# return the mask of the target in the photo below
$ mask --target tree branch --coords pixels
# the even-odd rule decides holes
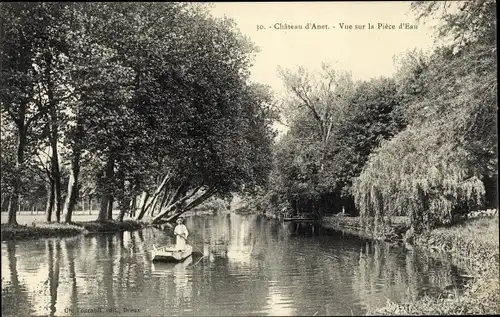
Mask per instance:
[[[192,209],[200,204],[206,200],[211,197],[216,193],[217,189],[218,188],[214,187],[210,189],[203,194],[201,196],[194,200],[184,208],[183,212],[185,212]]]
[[[43,161],[39,154],[37,154],[37,157],[44,171],[46,172],[49,179],[52,180],[52,174],[49,168],[48,169],[46,165]]]
[[[175,192],[169,200],[167,204],[167,206],[170,206],[178,197],[182,189],[185,186],[185,182],[182,182],[177,188]],[[160,207],[163,208],[163,206]]]
[[[152,223],[156,224],[159,220],[165,216],[172,210],[176,207],[190,198],[198,192],[198,190],[202,188],[202,185],[201,185],[196,188],[189,194],[178,200],[174,203],[168,206],[165,210],[161,212],[153,219]]]
[[[155,202],[159,195],[163,190],[165,186],[170,179],[170,175],[168,173],[164,178],[162,182],[157,188],[153,195],[146,205],[144,209],[147,213],[147,211],[152,205]]]
[[[301,95],[299,91],[298,91],[296,87],[291,87],[292,90],[297,96],[299,98],[304,102],[305,106],[311,110],[315,119],[317,122],[319,126],[321,134],[323,135],[324,134],[323,127],[323,123],[320,117],[310,102],[310,100]]]
[[[43,169],[46,174],[45,176],[44,173],[41,173],[41,169],[40,168],[29,165],[27,168],[38,175],[45,183],[50,184],[53,179],[50,174],[50,171],[49,171],[44,168]],[[48,181],[47,179],[46,175],[47,177],[48,175]]]
[[[154,221],[155,224],[169,222],[177,218],[184,213],[199,205],[215,194],[217,190],[216,188],[212,188],[193,201],[186,207],[181,211],[169,217],[165,220],[163,221],[159,218],[156,222]]]

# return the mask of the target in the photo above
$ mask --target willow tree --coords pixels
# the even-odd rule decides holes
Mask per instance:
[[[495,14],[492,10],[491,1],[460,3],[462,9],[445,18],[441,30],[447,30],[447,35],[457,35],[456,42],[436,50],[422,74],[421,93],[406,105],[406,115],[410,121],[406,129],[381,147],[373,154],[355,184],[355,198],[363,216],[374,216],[376,227],[390,220],[391,216],[402,214],[410,217],[412,227],[416,231],[442,224],[452,223],[455,215],[473,208],[484,206],[485,178],[496,178],[497,150],[496,118],[496,49],[492,46],[491,29],[494,25],[490,18]],[[427,9],[426,14],[439,7],[439,3],[418,5]],[[466,38],[456,34],[462,28]],[[482,23],[471,23],[482,18]]]
[[[408,216],[414,230],[418,232],[425,228],[430,228],[440,224],[447,224],[452,223],[454,214],[461,203],[480,204],[484,193],[484,187],[479,175],[472,173],[465,163],[468,153],[458,142],[449,142],[450,135],[442,132],[442,126],[435,127],[436,122],[417,128],[411,126],[383,145],[372,154],[362,173],[355,182],[353,188],[355,196],[355,201],[362,217],[373,218],[372,224],[376,233],[384,230],[386,225],[391,223],[392,217],[403,215]]]

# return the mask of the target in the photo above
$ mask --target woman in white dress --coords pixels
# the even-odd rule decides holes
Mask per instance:
[[[187,228],[183,223],[183,219],[184,218],[180,217],[176,220],[177,225],[174,230],[174,235],[176,235],[176,250],[182,251],[185,250],[186,246],[186,240],[189,234]]]

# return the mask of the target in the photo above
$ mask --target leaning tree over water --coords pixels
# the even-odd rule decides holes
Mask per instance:
[[[82,188],[91,189],[100,199],[98,221],[111,220],[114,203],[118,203],[120,211],[119,220],[134,212],[136,196],[143,195],[137,219],[149,213],[157,223],[167,216],[177,216],[214,195],[224,196],[234,191],[249,190],[266,182],[273,133],[272,128],[271,95],[267,88],[248,82],[248,69],[256,49],[237,29],[231,20],[211,18],[204,5],[172,3],[5,3],[1,5],[2,29],[2,83],[1,100],[3,117],[13,123],[17,140],[16,160],[11,172],[9,223],[16,224],[15,214],[23,178],[19,177],[36,158],[38,152],[48,147],[50,188],[49,206],[54,206],[56,220],[61,221],[61,212],[66,214],[65,221],[69,222]],[[63,188],[63,168],[69,171],[68,188]]]

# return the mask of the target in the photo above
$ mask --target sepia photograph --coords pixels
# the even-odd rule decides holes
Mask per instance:
[[[1,315],[18,317],[31,316],[317,316],[500,315],[498,185],[497,29],[496,0],[459,1],[180,2],[0,2]]]

